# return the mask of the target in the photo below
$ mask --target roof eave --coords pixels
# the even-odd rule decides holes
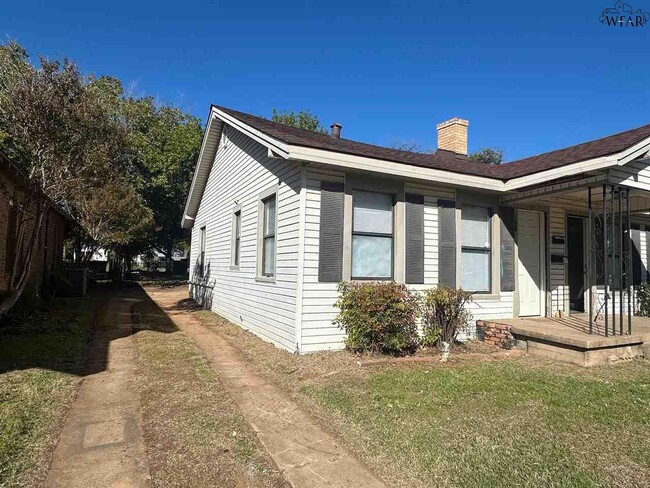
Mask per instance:
[[[223,125],[221,121],[217,121],[215,126],[213,126],[215,120],[213,108],[211,108],[203,138],[201,148],[194,173],[189,193],[186,202],[181,223],[182,228],[188,229],[192,227],[210,172],[213,163],[218,149]],[[214,127],[216,127],[217,132],[213,134]]]

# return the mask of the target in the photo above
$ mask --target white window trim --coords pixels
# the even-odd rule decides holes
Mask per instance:
[[[390,265],[391,275],[387,277],[356,277],[352,276],[351,279],[357,281],[394,281],[395,277],[395,260],[396,224],[397,196],[396,192],[374,191],[363,189],[356,189],[356,188],[352,190],[352,203],[353,207],[352,226],[351,231],[352,235],[350,252],[351,254],[351,268],[352,270],[353,258],[353,251],[355,231],[354,230],[354,195],[359,192],[383,195],[390,197],[392,201],[390,210],[391,212],[391,225],[392,227],[390,236],[391,242],[391,261]],[[376,234],[386,239],[389,235],[387,234]],[[357,235],[368,235],[367,233],[357,232]]]
[[[263,282],[275,283],[278,275],[277,262],[278,229],[279,205],[279,185],[276,184],[271,187],[261,192],[258,196],[258,214],[257,237],[256,281]],[[264,276],[262,266],[264,234],[264,200],[275,195],[276,208],[275,223],[275,239],[274,262],[274,276]]]
[[[347,281],[352,281],[351,273],[352,251],[353,200],[353,191],[360,191],[394,194],[393,219],[393,278],[384,281],[392,281],[403,284],[405,280],[405,253],[404,248],[405,238],[404,234],[405,230],[404,213],[405,184],[403,180],[363,175],[352,174],[348,173],[345,178],[344,223],[343,250],[343,269],[342,280]],[[355,280],[361,282],[366,282],[369,280]]]
[[[241,265],[241,261],[242,227],[243,219],[242,210],[242,206],[243,205],[239,204],[232,208],[231,215],[232,215],[231,234],[231,245],[230,268],[232,270],[239,270]],[[236,216],[239,212],[240,226],[239,255],[239,263],[235,263],[236,245]]]
[[[462,262],[462,206],[487,208],[491,214],[489,223],[490,227],[490,292],[473,292],[476,301],[495,299],[500,299],[500,222],[498,214],[498,207],[488,205],[472,204],[459,204],[456,209],[456,257],[456,281],[458,289],[462,287],[462,274],[461,270]]]

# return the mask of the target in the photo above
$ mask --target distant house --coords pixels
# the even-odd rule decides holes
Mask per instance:
[[[634,285],[646,280],[650,239],[650,125],[574,146],[494,167],[471,161],[467,155],[467,121],[455,118],[438,125],[438,150],[432,155],[385,148],[341,138],[339,125],[335,124],[331,136],[298,129],[222,107],[212,106],[182,225],[192,230],[190,269],[191,293],[214,311],[284,349],[302,352],[342,348],[344,334],[331,321],[336,316],[337,282],[344,280],[394,280],[420,290],[437,285],[459,287],[475,293],[471,311],[475,321],[519,317],[559,317],[586,312],[597,321],[604,310],[623,312],[634,305]]]
[[[0,294],[7,290],[9,277],[14,260],[16,250],[15,245],[17,237],[19,214],[20,210],[16,204],[16,199],[24,190],[26,179],[20,170],[5,156],[0,153]],[[61,213],[54,209],[49,212],[43,224],[43,231],[37,243],[29,281],[29,286],[39,294],[45,290],[54,286],[55,277],[62,267],[63,251],[67,220]],[[27,226],[27,237],[32,232],[33,224]]]

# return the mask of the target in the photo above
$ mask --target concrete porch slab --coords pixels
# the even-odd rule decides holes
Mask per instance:
[[[609,317],[610,331],[606,337],[603,320],[594,325],[593,334],[589,334],[588,316],[584,313],[561,318],[549,318],[545,317],[502,319],[488,321],[492,323],[506,326],[516,341],[526,344],[527,351],[531,354],[583,366],[591,366],[647,355],[650,351],[650,317],[632,317],[632,334],[620,334],[619,323],[617,323],[616,335],[611,335],[611,326],[613,317]],[[627,329],[627,322],[624,320],[624,333]]]

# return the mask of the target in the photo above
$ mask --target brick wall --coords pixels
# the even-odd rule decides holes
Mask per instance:
[[[468,121],[457,118],[452,119],[437,125],[438,143],[438,148],[440,149],[452,151],[461,154],[467,154]]]
[[[34,255],[29,281],[30,285],[40,292],[43,285],[50,283],[50,276],[61,268],[62,262],[66,223],[64,218],[58,212],[51,210],[43,225],[43,231],[47,233],[37,244]],[[0,293],[7,290],[8,282],[7,251],[10,202],[17,189],[12,174],[0,167]],[[33,223],[27,226],[27,240],[31,234]]]
[[[7,232],[9,216],[9,209],[10,195],[13,194],[14,189],[14,185],[10,177],[0,169],[0,292],[5,291],[7,287],[7,270],[6,266],[7,248]]]
[[[515,344],[515,340],[511,332],[511,326],[506,324],[501,324],[493,322],[479,320],[476,323],[478,339],[486,343],[507,349],[513,348]]]

